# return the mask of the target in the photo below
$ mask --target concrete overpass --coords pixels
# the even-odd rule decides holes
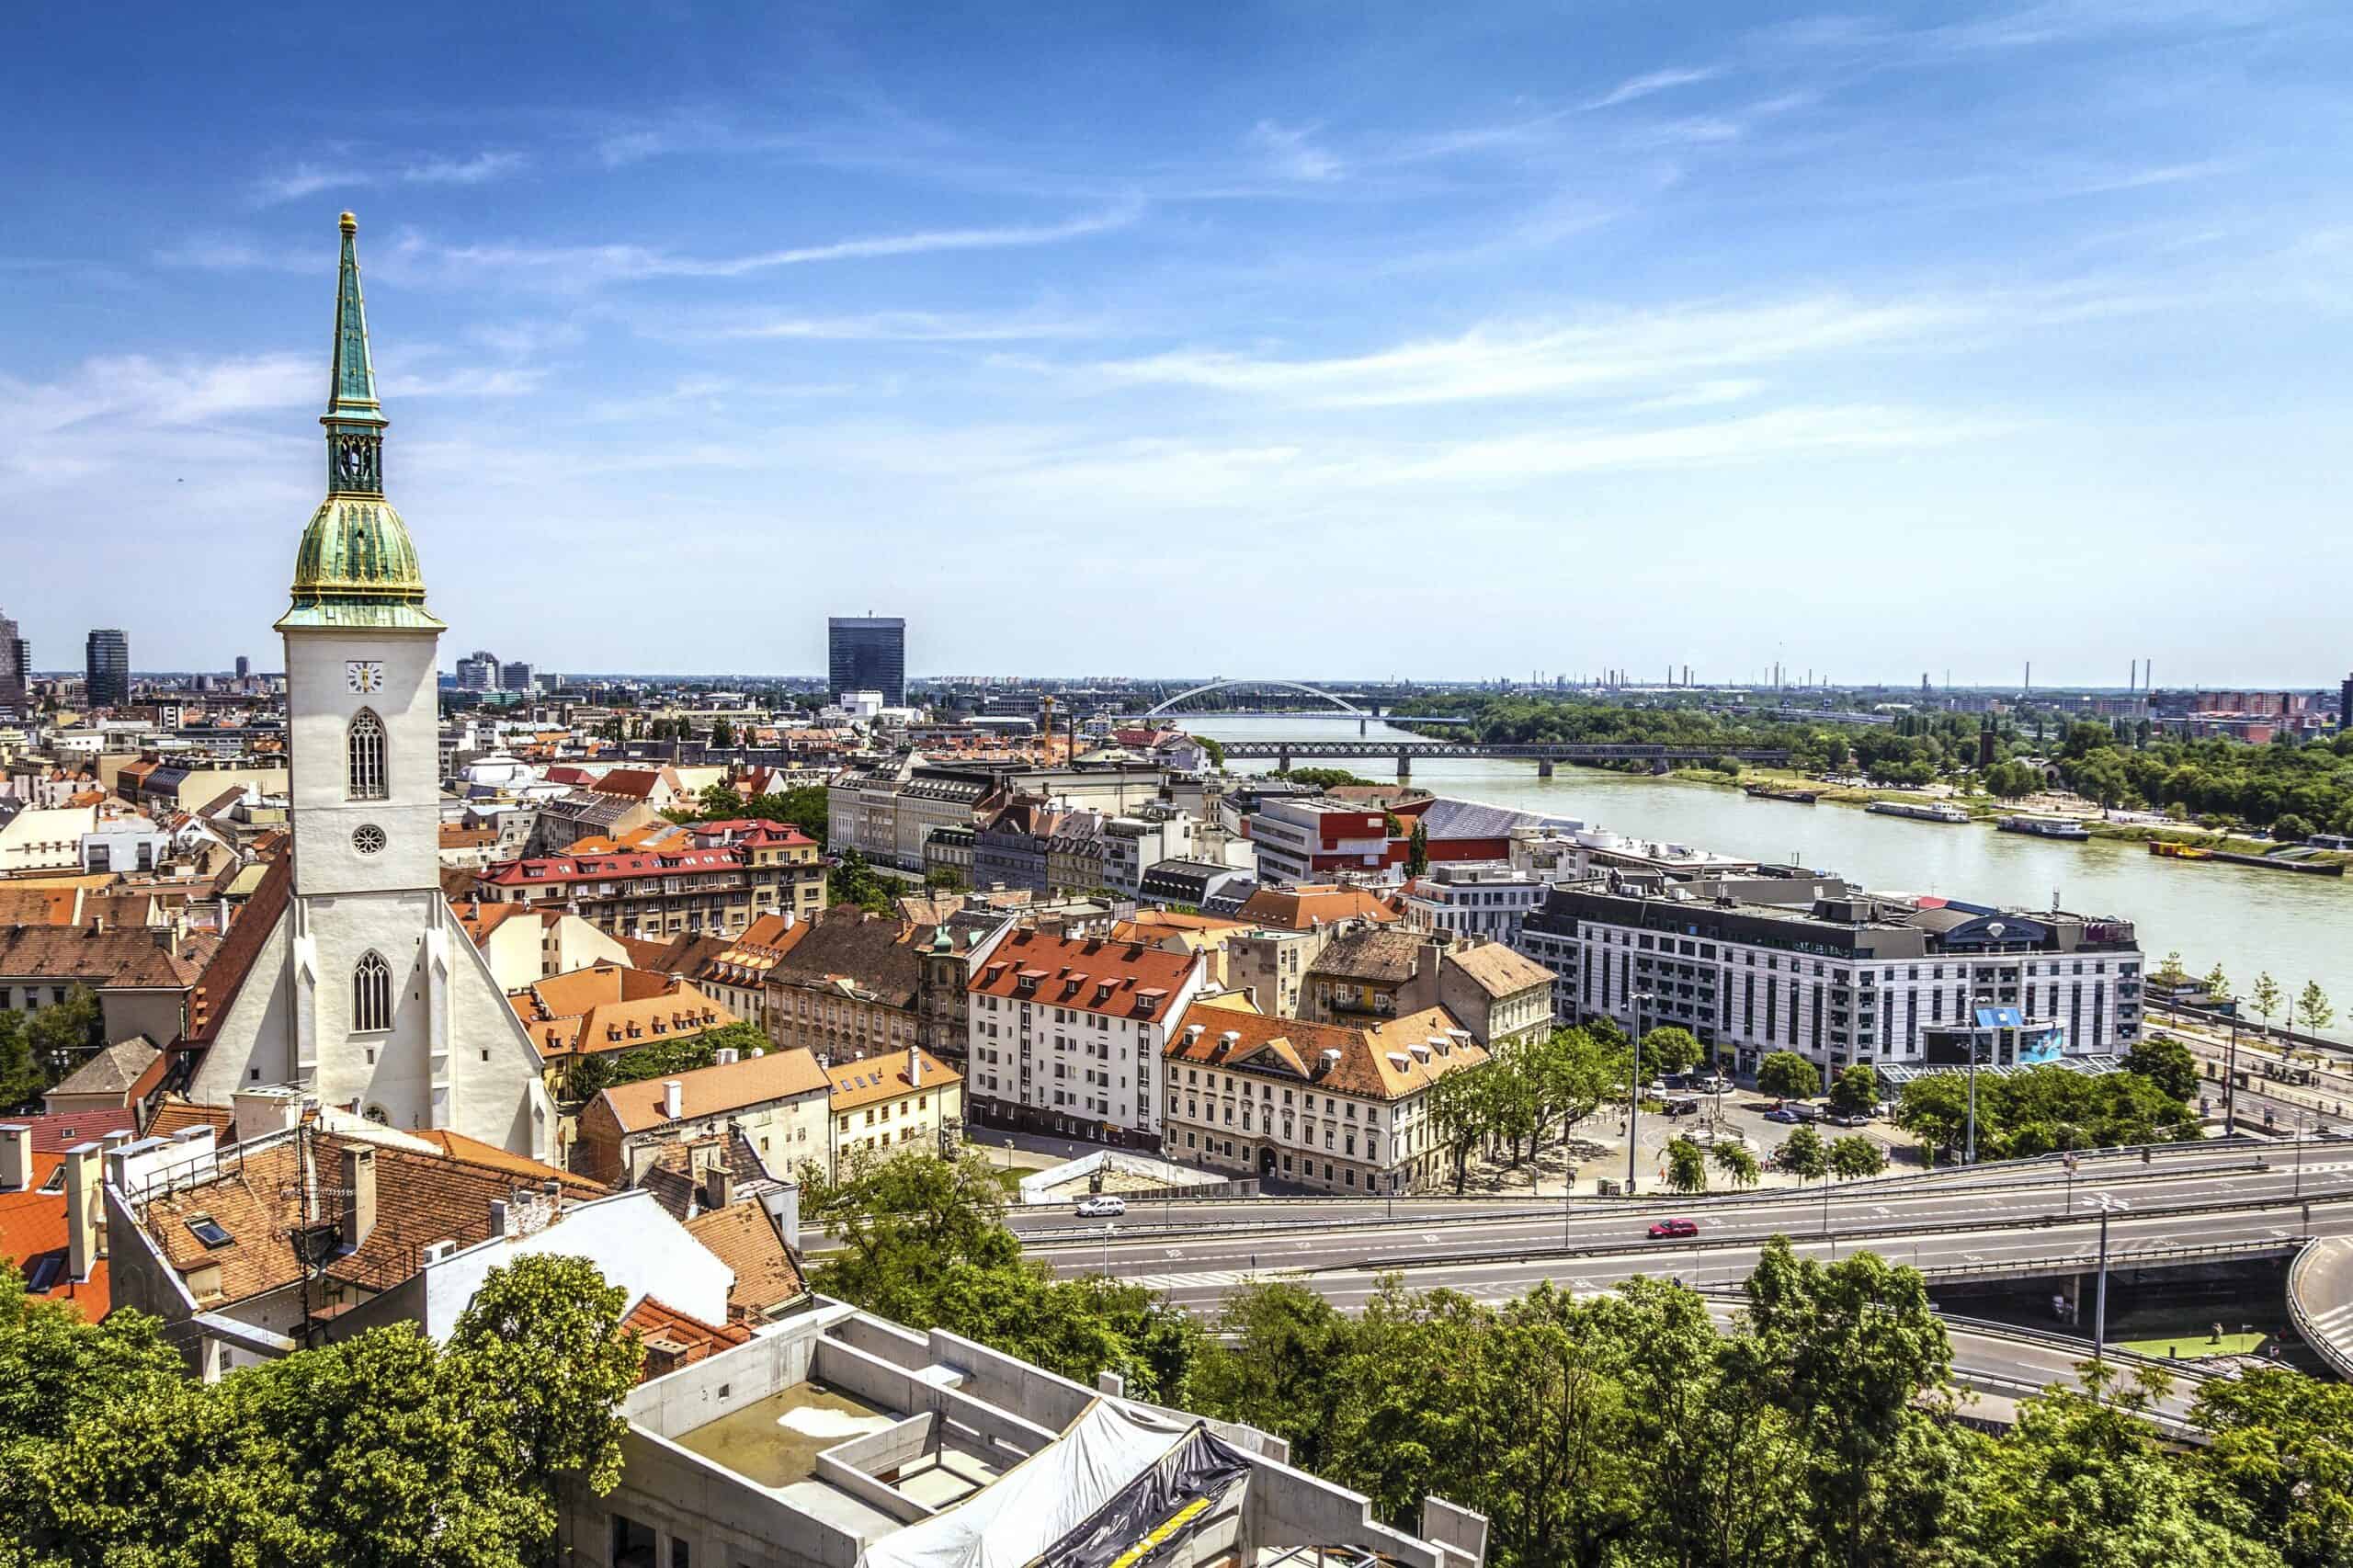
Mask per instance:
[[[2302,1248],[2288,1281],[2290,1312],[2304,1340],[2341,1377],[2353,1381],[2353,1236],[2315,1237]]]

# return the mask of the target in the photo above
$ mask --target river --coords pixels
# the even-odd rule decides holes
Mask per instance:
[[[1868,813],[1859,808],[1753,800],[1730,788],[1562,766],[1552,779],[1539,778],[1534,763],[1496,759],[1415,759],[1413,784],[1439,793],[1597,824],[1634,836],[1678,842],[1744,857],[1798,863],[1839,874],[1875,891],[1935,894],[1982,903],[2047,909],[2055,894],[2061,908],[2132,920],[2152,970],[2173,949],[2194,975],[2220,961],[2243,997],[2257,972],[2268,971],[2290,997],[2316,979],[2340,1014],[2329,1035],[2353,1039],[2353,881],[2152,858],[2139,843],[2046,841],[1978,825],[1948,825]],[[1191,733],[1231,741],[1356,739],[1356,724],[1344,719],[1184,715]],[[1370,758],[1331,762],[1378,781],[1393,778],[1393,760]],[[1374,721],[1370,738],[1416,740],[1408,733]],[[1270,770],[1272,763],[1236,763],[1236,770]]]

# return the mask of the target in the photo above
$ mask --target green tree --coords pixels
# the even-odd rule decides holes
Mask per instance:
[[[710,745],[717,749],[731,749],[736,745],[736,731],[730,721],[722,718],[714,722],[710,739]]]
[[[2218,961],[2204,978],[2203,983],[2206,994],[2211,999],[2220,1000],[2227,997],[2230,994],[2230,979],[2222,965]]]
[[[105,1045],[102,1008],[95,994],[78,983],[70,988],[66,999],[26,1017],[24,1027],[27,1042],[35,1063],[43,1075],[42,1089],[62,1080]]]
[[[1734,1187],[1744,1189],[1756,1187],[1761,1180],[1761,1170],[1756,1155],[1744,1144],[1724,1139],[1713,1143],[1709,1152],[1711,1160],[1727,1177]]]
[[[1794,1128],[1779,1148],[1779,1165],[1804,1181],[1826,1176],[1830,1168],[1827,1148],[1819,1132],[1810,1125],[1800,1125]]]
[[[2143,1035],[2126,1054],[2125,1064],[2128,1070],[2147,1078],[2172,1099],[2187,1102],[2198,1094],[2199,1074],[2196,1061],[2186,1046],[2169,1036]]]
[[[2262,1369],[2200,1383],[2190,1418],[2208,1431],[2209,1442],[2195,1453],[2200,1470],[2246,1506],[2257,1536],[2278,1550],[2292,1568],[2341,1568],[2353,1559],[2353,1385],[2313,1379],[2285,1369]]]
[[[1405,870],[1408,876],[1419,876],[1427,869],[1429,863],[1427,833],[1425,825],[1417,818],[1408,838]]]
[[[50,1082],[37,1060],[24,1025],[24,1016],[12,1009],[0,1009],[0,1108],[15,1109],[34,1104]]]
[[[1870,1063],[1858,1062],[1842,1070],[1834,1080],[1830,1100],[1833,1108],[1844,1114],[1867,1115],[1875,1111],[1881,1097],[1881,1088],[1877,1073]]]
[[[1805,1099],[1821,1093],[1822,1072],[1808,1059],[1795,1051],[1777,1051],[1767,1055],[1759,1065],[1757,1083],[1760,1093],[1784,1099]]]
[[[2304,816],[2292,812],[2286,812],[2275,818],[2271,824],[2271,833],[2275,838],[2288,843],[2300,844],[2313,836],[2316,830],[2313,823]]]
[[[1868,1137],[1859,1134],[1847,1134],[1831,1141],[1827,1146],[1826,1156],[1830,1170],[1842,1179],[1853,1179],[1876,1176],[1885,1168],[1885,1157],[1881,1146]]]
[[[2177,950],[2168,952],[2162,962],[2149,976],[2151,982],[2171,989],[2187,983],[2188,976],[2183,965],[2181,954]]]
[[[554,1254],[524,1255],[490,1271],[457,1321],[446,1353],[471,1421],[485,1425],[498,1438],[500,1468],[545,1503],[545,1540],[551,1541],[561,1493],[578,1484],[600,1495],[609,1492],[620,1476],[621,1401],[637,1381],[642,1360],[642,1346],[620,1332],[628,1292],[606,1284],[595,1264],[585,1258]]]
[[[844,849],[830,874],[829,898],[835,904],[851,904],[869,912],[888,915],[896,911],[897,886],[876,873],[861,854],[853,849]]]
[[[1666,1147],[1665,1184],[1672,1191],[1688,1194],[1704,1192],[1709,1185],[1706,1154],[1698,1144],[1687,1137],[1677,1137]]]
[[[1779,1560],[1856,1565],[1901,1562],[1936,1537],[1962,1477],[1961,1448],[1947,1418],[1951,1403],[1943,1391],[1952,1364],[1949,1341],[1920,1275],[1867,1253],[1830,1265],[1797,1257],[1785,1237],[1769,1240],[1745,1286],[1751,1328],[1729,1348],[1730,1374],[1756,1386],[1795,1437],[1804,1471],[1799,1505],[1815,1551]]]
[[[2018,1426],[2006,1439],[1981,1449],[1982,1459],[1968,1473],[1965,1506],[1953,1511],[1943,1560],[2001,1568],[2064,1568],[2104,1563],[2197,1564],[2200,1568],[2269,1568],[2282,1562],[2278,1553],[2241,1533],[2250,1523],[2245,1504],[2164,1453],[2143,1414],[2165,1384],[2162,1373],[2147,1372],[2129,1385],[2110,1368],[2090,1362],[2078,1369],[2085,1392],[2057,1385],[2019,1406]]]
[[[1679,1026],[1653,1027],[1642,1038],[1641,1053],[1645,1073],[1660,1077],[1688,1072],[1703,1059],[1705,1051],[1691,1031]]]
[[[2328,1028],[2334,1017],[2333,1007],[2316,981],[2310,981],[2303,989],[2295,1010],[2302,1018],[2305,1032],[2318,1034]]]
[[[1337,1372],[1355,1348],[1355,1322],[1305,1285],[1289,1281],[1258,1281],[1245,1285],[1228,1297],[1217,1321],[1219,1345],[1196,1371],[1191,1391],[1200,1408],[1275,1434],[1292,1444],[1292,1462],[1312,1471],[1324,1468],[1325,1445],[1341,1392]]]
[[[2285,1002],[2284,994],[2276,981],[2266,971],[2261,971],[2251,987],[2247,1000],[2263,1021],[2268,1031],[2270,1017],[2280,1011]]]
[[[1372,782],[1346,769],[1328,767],[1305,767],[1293,768],[1276,775],[1293,782],[1325,790],[1340,787],[1367,785]]]
[[[1201,736],[1196,737],[1210,766],[1214,769],[1222,771],[1226,766],[1226,754],[1222,744],[1213,737]]]

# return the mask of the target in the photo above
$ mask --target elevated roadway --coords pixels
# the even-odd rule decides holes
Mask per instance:
[[[2339,1376],[2353,1381],[2353,1238],[2333,1235],[2314,1238],[2302,1250],[2289,1276],[2289,1299],[2292,1315],[2304,1340]]]

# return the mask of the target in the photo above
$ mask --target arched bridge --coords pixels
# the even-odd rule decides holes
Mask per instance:
[[[1219,678],[1168,698],[1148,710],[1146,717],[1157,716],[1172,711],[1180,704],[1193,698],[1218,691],[1238,689],[1279,689],[1291,691],[1330,703],[1341,713],[1360,718],[1374,716],[1346,699],[1306,683],[1279,679],[1232,679]]]

